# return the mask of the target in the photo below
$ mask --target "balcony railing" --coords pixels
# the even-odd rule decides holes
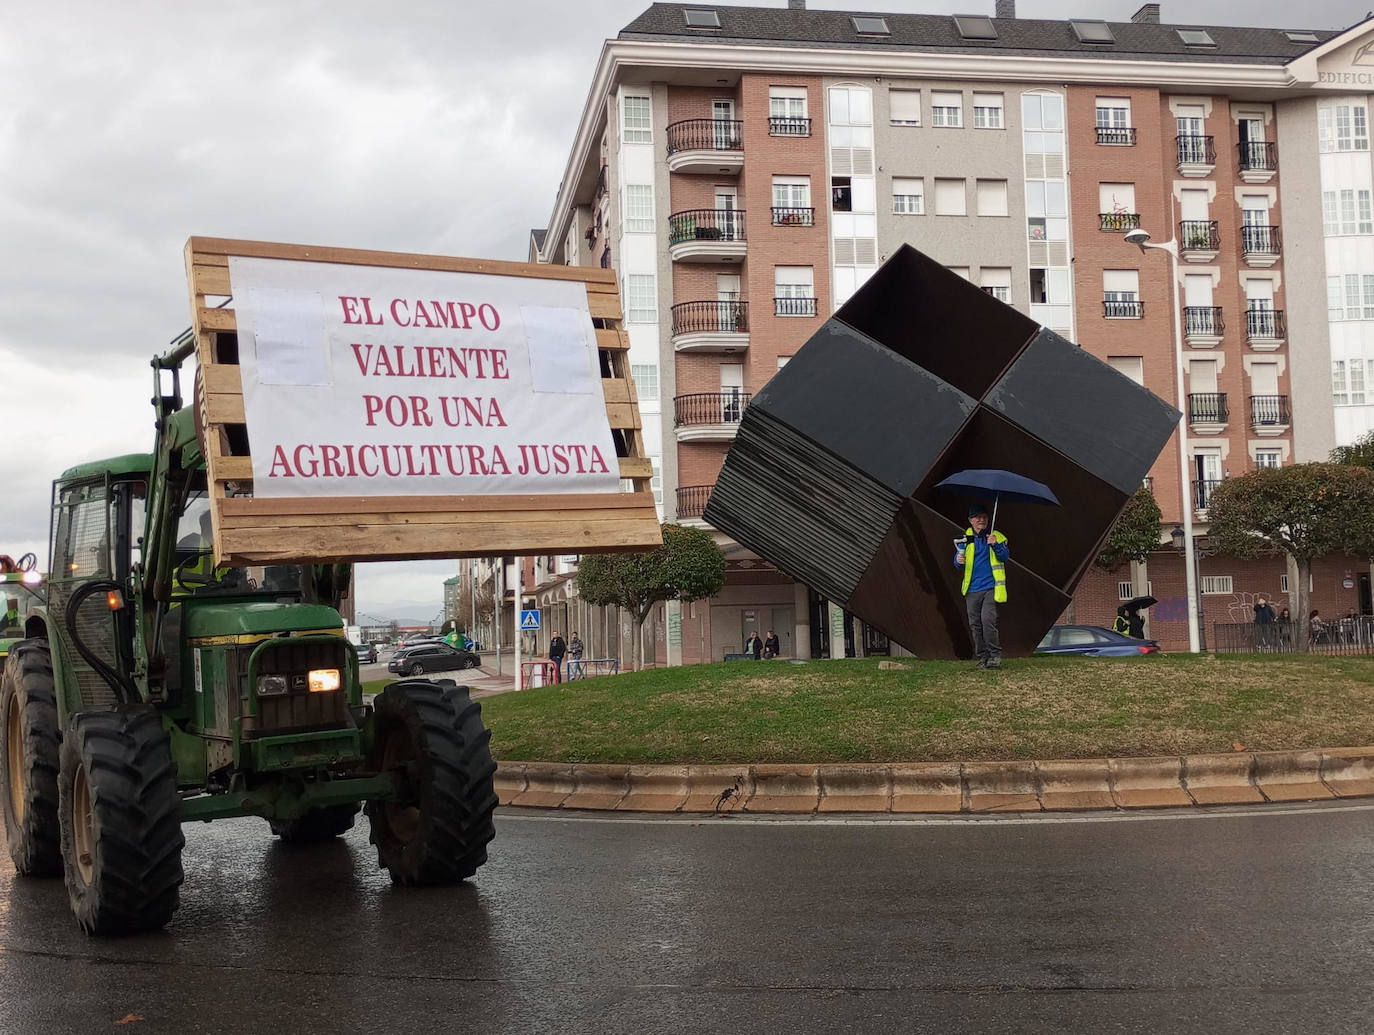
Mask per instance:
[[[1276,143],[1267,141],[1248,141],[1239,143],[1238,147],[1239,159],[1239,167],[1241,171],[1273,171],[1277,169],[1276,158]]]
[[[702,517],[705,507],[714,488],[714,484],[710,485],[682,486],[676,490],[677,508],[677,518],[682,519],[698,519]]]
[[[742,150],[742,120],[704,118],[678,121],[667,126],[667,147],[669,155],[682,151],[695,150]]]
[[[1221,307],[1186,306],[1183,311],[1185,335],[1203,337],[1221,337],[1224,331],[1223,312]]]
[[[1138,213],[1111,212],[1112,213],[1100,213],[1100,227],[1101,231],[1118,232],[1138,228],[1140,224],[1140,217]]]
[[[1132,127],[1120,127],[1096,126],[1096,143],[1103,145],[1126,146],[1133,146],[1136,141],[1136,130]]]
[[[670,214],[670,244],[678,244],[692,240],[720,240],[745,241],[745,211],[741,209],[693,209]]]
[[[1226,393],[1192,393],[1188,395],[1189,419],[1191,424],[1225,424],[1229,416]]]
[[[816,316],[818,311],[818,302],[817,298],[799,297],[774,297],[774,315],[779,316]]]
[[[727,390],[716,393],[698,393],[674,397],[674,421],[675,427],[739,423],[751,396],[740,390]]]
[[[1221,483],[1221,479],[1195,479],[1192,484],[1193,500],[1193,505],[1196,510],[1206,510],[1212,494]]]
[[[1207,135],[1180,135],[1176,137],[1177,161],[1178,165],[1215,165],[1216,158],[1214,137]]]
[[[1288,397],[1283,395],[1257,395],[1249,397],[1252,428],[1286,426],[1291,425],[1291,412]]]
[[[748,303],[741,301],[717,301],[692,301],[676,304],[671,307],[671,332],[673,336],[696,333],[748,333]]]
[[[1143,301],[1137,299],[1121,300],[1103,299],[1104,317],[1114,319],[1139,319],[1143,317]]]
[[[1182,250],[1217,251],[1220,247],[1218,226],[1216,221],[1200,220],[1184,220],[1179,223],[1179,239]]]
[[[814,226],[814,207],[779,207],[775,206],[771,208],[772,225],[777,226]]]
[[[769,116],[769,132],[771,136],[806,137],[811,136],[811,119],[807,117],[791,117]]]
[[[1284,311],[1267,309],[1249,309],[1246,314],[1248,339],[1280,339],[1286,337],[1286,320]]]
[[[1241,238],[1243,255],[1278,255],[1281,249],[1280,228],[1276,226],[1253,225],[1249,224],[1241,226]]]

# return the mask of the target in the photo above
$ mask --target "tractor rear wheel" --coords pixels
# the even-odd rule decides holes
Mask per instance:
[[[360,804],[336,805],[313,809],[298,818],[287,820],[270,820],[271,831],[285,844],[311,844],[326,841],[342,835],[354,826],[355,818],[360,810]]]
[[[180,854],[185,843],[180,824],[178,790],[169,739],[156,712],[145,704],[120,705],[110,710],[79,713],[72,717],[62,743],[59,784],[62,856],[71,908],[82,928],[91,934],[121,934],[163,927],[179,906],[179,888],[184,878]]]
[[[390,685],[374,701],[376,730],[370,768],[400,773],[398,784],[408,789],[400,800],[372,800],[365,805],[380,865],[388,870],[394,883],[405,885],[449,884],[470,877],[487,859],[486,845],[494,838],[493,812],[498,800],[492,785],[496,767],[489,748],[490,732],[481,721],[480,704],[470,700],[468,690],[449,681],[408,680]]]
[[[48,642],[35,639],[14,644],[0,677],[0,774],[4,781],[3,812],[8,850],[18,876],[59,876],[62,872],[58,805],[59,738],[57,708]]]

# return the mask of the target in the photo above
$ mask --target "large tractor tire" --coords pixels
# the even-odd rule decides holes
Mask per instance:
[[[19,876],[59,876],[62,872],[58,799],[58,780],[60,743],[55,691],[48,643],[42,640],[25,640],[12,646],[0,680],[0,776],[3,780],[3,813],[8,851]]]
[[[399,771],[407,793],[401,800],[373,800],[365,805],[380,866],[388,870],[394,883],[404,885],[450,884],[472,876],[487,859],[486,845],[494,838],[493,814],[497,801],[493,783],[496,766],[489,748],[490,733],[481,720],[480,705],[470,700],[468,690],[448,681],[409,680],[391,684],[374,700],[376,731],[371,761],[374,771]]]
[[[155,711],[143,704],[75,714],[69,724],[61,747],[60,792],[61,843],[66,884],[73,913],[84,930],[94,935],[115,935],[159,928],[167,923],[179,905],[179,888],[184,878],[180,855],[185,841],[181,830],[176,773],[167,736]]]
[[[338,805],[312,809],[300,817],[289,820],[270,820],[271,831],[286,844],[312,844],[327,841],[344,834],[354,826],[361,805],[355,803],[350,805]]]

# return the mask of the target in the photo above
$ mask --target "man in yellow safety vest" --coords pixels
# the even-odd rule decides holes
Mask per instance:
[[[954,564],[963,569],[962,591],[965,597],[969,624],[979,668],[999,668],[1001,663],[997,605],[1007,601],[1005,563],[1009,554],[1008,540],[1000,531],[989,531],[988,511],[983,504],[975,504],[969,508],[969,526],[962,541],[956,540],[957,545]]]

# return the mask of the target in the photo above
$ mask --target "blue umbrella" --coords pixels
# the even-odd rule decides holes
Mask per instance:
[[[1011,502],[1020,502],[1044,505],[1060,505],[1060,501],[1046,485],[1008,471],[999,469],[971,469],[958,472],[943,479],[935,488],[949,493],[980,498],[991,494],[994,498],[994,508],[990,527],[995,527],[997,506],[1001,498],[1007,498]]]

